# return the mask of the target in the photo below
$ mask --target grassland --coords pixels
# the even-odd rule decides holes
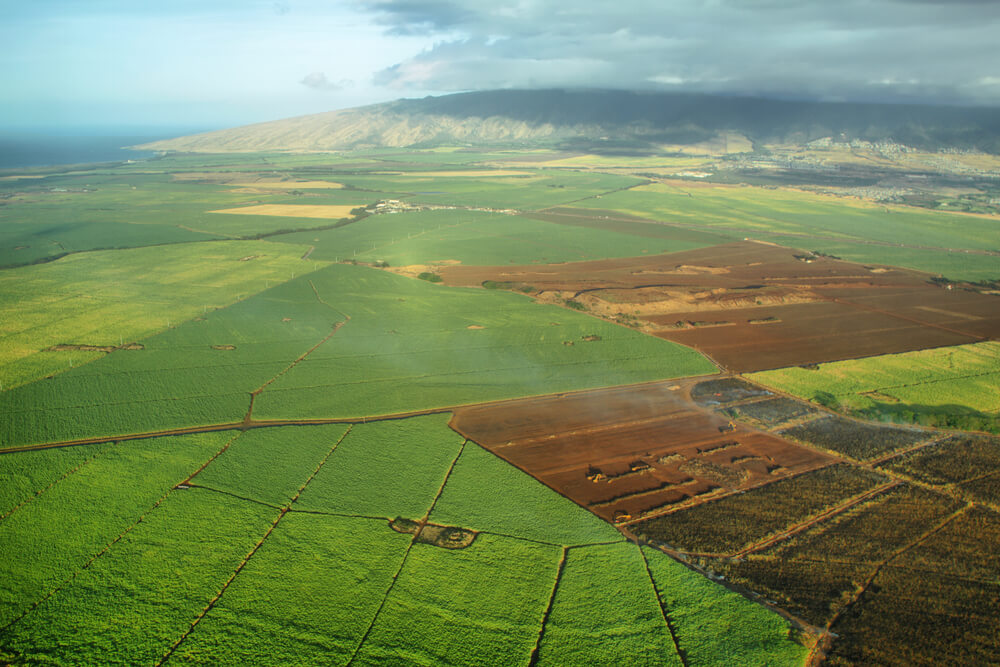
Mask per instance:
[[[308,248],[256,241],[223,241],[126,250],[90,252],[68,256],[51,263],[0,271],[0,383],[7,389],[102,357],[104,352],[67,349],[52,352],[48,348],[59,345],[76,346],[115,347],[145,338],[212,310],[216,310],[323,265],[299,259]]]
[[[997,429],[1000,410],[1000,394],[995,389],[1000,383],[1000,343],[991,341],[981,343],[823,364],[813,369],[795,367],[751,374],[747,377],[761,384],[859,416],[885,420],[943,426]]]
[[[274,240],[316,247],[310,258],[329,261],[354,260],[366,262],[383,261],[394,267],[418,264],[458,263],[476,265],[495,265],[562,262],[663,253],[702,247],[707,244],[680,238],[653,238],[602,229],[573,227],[507,214],[461,210],[434,210],[370,216],[359,222],[336,229],[277,236]]]

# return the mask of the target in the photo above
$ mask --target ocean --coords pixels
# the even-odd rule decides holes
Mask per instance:
[[[153,156],[153,152],[127,150],[122,147],[206,131],[206,128],[176,127],[130,128],[119,130],[107,127],[89,128],[32,128],[28,130],[18,130],[0,127],[0,169],[133,160]]]

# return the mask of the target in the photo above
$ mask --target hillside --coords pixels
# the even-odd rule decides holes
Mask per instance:
[[[602,90],[501,90],[402,100],[275,121],[140,145],[145,150],[209,152],[292,150],[339,150],[378,147],[422,147],[438,145],[513,146],[535,145],[566,148],[643,150],[666,144],[693,144],[713,138],[723,131],[742,134],[757,144],[801,144],[831,136],[839,141],[893,142],[926,150],[969,149],[1000,154],[1000,114],[993,108],[977,108],[790,101],[677,93],[649,93]]]

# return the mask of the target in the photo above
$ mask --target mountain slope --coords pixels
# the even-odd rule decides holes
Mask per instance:
[[[357,148],[450,145],[535,145],[573,147],[595,143],[609,147],[643,148],[660,144],[688,144],[706,140],[721,131],[738,132],[759,143],[801,144],[826,137],[897,143],[932,150],[955,148],[1000,153],[1000,111],[990,108],[976,108],[782,101],[759,98],[594,90],[507,90],[464,93],[420,99],[410,99],[257,124],[141,145],[146,150],[183,151],[340,150]]]

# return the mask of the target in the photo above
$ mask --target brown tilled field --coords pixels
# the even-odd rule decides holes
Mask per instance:
[[[750,488],[791,475],[829,465],[838,459],[741,425],[733,425],[710,409],[692,402],[691,391],[697,380],[662,382],[457,409],[450,425],[454,429],[607,520],[624,520],[672,511],[724,493]]]
[[[810,363],[817,363],[972,342],[976,339],[966,335],[901,319],[888,314],[859,309],[847,304],[821,301],[808,303],[720,310],[682,312],[650,316],[646,320],[663,329],[655,332],[657,336],[698,349],[726,368],[736,372],[750,372]]]
[[[592,312],[613,319],[626,315],[640,319],[645,329],[658,336],[696,348],[733,372],[746,372],[968,343],[1000,336],[1000,315],[995,298],[964,287],[934,284],[927,275],[908,270],[864,265],[803,253],[763,243],[745,241],[672,254],[545,266],[487,267],[450,266],[440,272],[447,284],[473,286],[487,280],[530,286],[542,300],[574,299]]]

